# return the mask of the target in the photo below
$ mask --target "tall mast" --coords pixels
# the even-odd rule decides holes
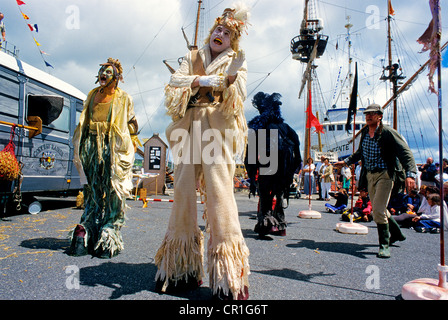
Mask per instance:
[[[202,0],[198,0],[198,6],[197,11],[196,24],[195,29],[194,42],[192,48],[192,49],[196,49],[198,48],[197,44],[198,34],[200,18],[200,13],[202,2]]]
[[[307,89],[306,108],[312,105],[312,99],[311,92],[313,72],[316,67],[315,63],[315,59],[320,57],[324,53],[328,40],[328,36],[323,35],[320,33],[323,29],[322,22],[317,16],[315,0],[304,0],[304,10],[300,30],[300,34],[292,39],[290,49],[292,54],[292,58],[306,64],[306,69],[303,75],[299,97],[299,99],[306,84]],[[305,129],[305,150],[304,155],[307,160],[310,156],[310,132],[311,128]],[[306,124],[308,124],[308,111],[306,114]]]
[[[391,0],[387,0],[388,2],[387,28],[388,48],[388,66],[383,71],[383,75],[381,76],[380,80],[389,80],[392,84],[392,96],[396,96],[397,92],[399,88],[398,81],[405,78],[402,73],[398,74],[400,68],[399,63],[393,63],[392,52],[391,21],[392,17],[391,16],[391,10],[392,6],[391,4]],[[398,118],[397,99],[393,99],[393,127],[396,131],[398,128]],[[387,69],[388,73],[388,76],[385,76],[384,73]]]

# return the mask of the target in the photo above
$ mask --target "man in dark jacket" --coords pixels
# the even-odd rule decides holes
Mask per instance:
[[[431,186],[436,186],[436,182],[435,177],[437,174],[437,169],[432,157],[428,157],[426,163],[419,167],[418,169],[421,173],[421,178],[420,176],[421,183],[422,185]]]
[[[252,184],[258,170],[258,190],[260,198],[260,206],[257,214],[258,220],[254,230],[261,235],[271,234],[285,236],[287,223],[285,219],[283,204],[283,199],[289,197],[289,188],[293,180],[294,173],[300,166],[302,161],[300,153],[300,142],[297,134],[289,125],[285,123],[281,115],[280,106],[282,102],[280,101],[281,95],[277,93],[269,94],[258,92],[252,100],[253,106],[261,113],[248,122],[249,132],[249,139],[245,162],[246,168]],[[273,208],[274,196],[276,201]],[[251,135],[256,138],[251,140]]]
[[[383,112],[381,107],[377,104],[372,104],[367,107],[364,112],[367,126],[362,129],[360,142],[357,151],[345,160],[337,162],[337,166],[345,163],[352,164],[362,160],[363,166],[360,176],[359,188],[367,187],[371,199],[373,219],[376,223],[379,237],[379,247],[378,257],[383,258],[390,258],[389,244],[398,241],[402,241],[406,239],[395,220],[391,219],[387,207],[391,194],[403,191],[405,186],[409,191],[415,187],[416,166],[413,155],[407,144],[397,131],[382,123]]]

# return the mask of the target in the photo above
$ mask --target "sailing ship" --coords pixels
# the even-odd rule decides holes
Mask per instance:
[[[350,95],[353,84],[353,64],[358,60],[367,60],[352,56],[352,24],[348,15],[345,26],[346,32],[343,36],[347,44],[343,51],[346,56],[345,61],[347,73],[345,77],[341,77],[340,72],[336,72],[338,78],[330,99],[325,99],[314,67],[312,71],[315,85],[311,85],[313,110],[323,127],[325,134],[311,133],[309,147],[311,156],[319,154],[323,152],[327,154],[333,153],[340,159],[347,157],[357,148],[359,131],[365,124],[363,112],[367,104],[375,102],[375,97],[373,93],[384,92],[384,96],[389,97],[385,103],[379,103],[384,110],[383,122],[388,124],[401,133],[413,150],[414,154],[424,159],[428,156],[436,157],[429,151],[430,145],[436,141],[437,125],[431,118],[429,93],[424,97],[423,85],[419,83],[419,87],[409,90],[412,85],[416,86],[418,77],[428,66],[429,60],[422,64],[415,63],[416,57],[409,58],[404,55],[409,53],[409,49],[397,48],[403,40],[393,29],[395,21],[393,14],[390,10],[391,2],[387,0],[388,13],[385,20],[387,33],[387,41],[386,56],[379,61],[383,64],[373,72],[377,78],[373,82],[370,76],[363,74],[359,81],[370,81],[370,86],[364,85],[358,93],[358,105],[356,116],[350,125],[346,126]],[[315,0],[305,0],[305,6],[304,19],[322,22],[317,16]],[[298,58],[291,44],[291,51],[293,59],[304,61]],[[412,76],[408,77],[404,74],[413,70],[417,70]],[[442,47],[442,52],[447,47],[446,42]],[[305,156],[309,152],[305,144]],[[414,115],[418,113],[424,113],[419,117]],[[343,70],[342,66],[337,66],[339,70]],[[335,42],[337,50],[338,39]],[[447,140],[446,134],[442,139]],[[420,121],[427,121],[422,125]],[[304,105],[309,105],[307,100]],[[356,134],[354,139],[353,130]],[[417,89],[421,91],[417,94]]]

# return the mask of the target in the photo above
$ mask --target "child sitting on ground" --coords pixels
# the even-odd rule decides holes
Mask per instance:
[[[336,201],[335,205],[332,205],[328,203],[325,203],[326,211],[334,213],[338,210],[342,210],[346,208],[347,207],[348,199],[348,194],[345,188],[339,188],[339,191],[335,193],[331,192],[329,194],[336,199]]]
[[[439,233],[441,228],[440,219],[440,210],[441,200],[439,194],[433,193],[427,196],[427,201],[430,207],[430,212],[427,214],[422,214],[413,218],[412,220],[414,228],[417,232],[424,232]]]
[[[369,222],[373,220],[372,214],[371,216],[372,207],[368,193],[364,188],[359,191],[360,195],[353,208],[353,221]],[[346,209],[342,214],[341,219],[344,221],[350,221],[351,209]]]

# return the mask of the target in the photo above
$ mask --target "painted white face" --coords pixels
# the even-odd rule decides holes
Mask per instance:
[[[231,43],[231,39],[232,31],[221,25],[218,25],[212,33],[209,44],[211,49],[214,53],[218,53],[218,54],[230,47]]]

